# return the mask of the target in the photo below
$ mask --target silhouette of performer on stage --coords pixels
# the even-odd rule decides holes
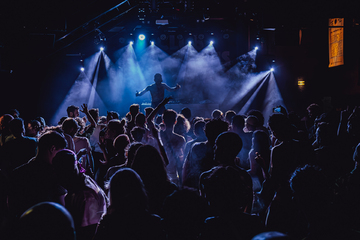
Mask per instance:
[[[137,90],[136,95],[136,97],[141,96],[147,92],[150,91],[151,96],[152,100],[151,105],[154,108],[164,99],[165,91],[166,90],[170,92],[174,91],[182,87],[178,84],[174,87],[170,87],[165,83],[162,82],[162,76],[159,72],[154,75],[154,81],[156,82],[148,86],[143,90],[139,92]],[[165,107],[163,107],[159,110],[158,114],[162,114],[165,109]]]

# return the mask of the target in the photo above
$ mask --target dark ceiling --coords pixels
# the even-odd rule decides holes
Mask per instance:
[[[140,28],[148,28],[152,31],[164,31],[175,28],[183,30],[189,30],[199,28],[212,31],[216,28],[236,31],[237,22],[244,25],[253,24],[260,32],[263,28],[284,26],[292,28],[306,28],[315,26],[320,19],[325,19],[329,17],[357,16],[360,5],[360,1],[346,0],[341,1],[313,0],[294,1],[289,0],[167,0],[131,1],[101,0],[43,0],[25,1],[3,0],[0,4],[0,15],[1,19],[0,32],[0,69],[11,68],[11,62],[16,61],[20,58],[33,61],[55,53],[62,50],[87,37],[106,37],[108,40],[122,32],[130,32]],[[164,26],[155,24],[155,20],[168,20],[169,24]]]

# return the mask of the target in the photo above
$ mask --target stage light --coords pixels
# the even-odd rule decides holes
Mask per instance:
[[[154,45],[154,41],[151,41],[151,45]]]
[[[139,40],[143,41],[145,39],[145,35],[144,34],[140,34],[139,36]]]
[[[104,47],[100,47],[100,51],[104,51]]]
[[[270,71],[273,72],[274,70],[274,68],[271,68]]]
[[[190,41],[189,40],[188,45],[191,45],[193,43]]]
[[[133,45],[133,41],[130,41],[130,45]]]
[[[82,67],[80,69],[83,73],[85,69],[86,68]]]
[[[255,47],[255,50],[258,50],[258,47]]]
[[[214,42],[212,41],[210,41],[210,45],[213,45]]]

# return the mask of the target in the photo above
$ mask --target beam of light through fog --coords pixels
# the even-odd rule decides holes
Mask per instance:
[[[90,81],[85,72],[80,72],[79,76],[78,77],[74,83],[61,104],[52,118],[50,122],[51,125],[57,125],[57,124],[62,117],[67,116],[67,111],[66,111],[68,106],[73,105],[80,107],[83,103],[87,103],[87,99],[89,99],[89,94],[90,92],[96,94],[95,92],[95,88]],[[97,107],[104,109],[105,105],[100,103]],[[89,109],[91,108],[89,105]]]
[[[236,69],[232,69],[232,71],[228,71],[228,76],[230,80],[228,81],[227,90],[228,96],[224,100],[222,104],[222,108],[227,109],[231,109],[237,112],[241,110],[242,106],[246,102],[249,97],[249,93],[255,89],[256,89],[257,84],[258,86],[268,73],[268,71],[255,74],[243,74]],[[244,102],[242,105],[240,102]]]
[[[274,107],[281,105],[282,106],[286,109],[286,107],[276,82],[275,77],[273,72],[270,72],[269,79],[269,83],[267,89],[265,98],[266,100],[263,104],[262,109],[258,109],[263,113],[265,121],[265,125],[266,124],[269,117],[272,113]]]
[[[164,76],[164,72],[161,63],[168,55],[163,51],[159,48],[157,46],[153,45],[154,46],[149,46],[141,57],[139,61],[139,64],[146,83],[145,85],[139,86],[139,87],[138,91],[143,90],[146,86],[151,84],[154,83],[154,76],[157,72],[158,73],[162,74],[164,78],[164,82],[166,82],[166,76]]]
[[[186,99],[187,102],[192,97],[188,98],[191,93],[188,91],[192,88],[187,84],[191,82],[189,79],[188,72],[189,74],[188,68],[188,64],[189,60],[197,54],[197,52],[193,46],[187,45],[189,46],[185,46],[173,55],[172,58],[174,60],[178,60],[177,66],[179,67],[177,74],[176,81],[176,83],[180,84],[182,87],[181,91],[177,92],[177,100],[182,100]],[[176,58],[173,57],[176,56]]]
[[[259,85],[255,86],[250,97],[244,105],[239,112],[239,114],[244,115],[246,115],[249,110],[253,109],[257,108],[256,109],[260,110],[262,103],[263,102],[256,102],[256,100],[259,96],[260,91],[262,91],[267,83],[268,83],[270,72],[268,72],[268,73],[261,81]],[[257,105],[255,108],[254,105]]]
[[[129,110],[129,106],[133,103],[137,101],[135,95],[136,91],[140,91],[145,85],[146,83],[137,59],[137,57],[132,46],[129,45],[115,52],[116,65],[115,63],[117,75],[114,84],[114,91],[117,95],[117,99],[114,100],[118,108],[112,110],[117,111],[121,114],[125,114]]]

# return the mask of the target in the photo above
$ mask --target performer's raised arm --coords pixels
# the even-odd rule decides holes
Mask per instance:
[[[178,84],[174,87],[169,87],[166,83],[162,83],[164,86],[166,90],[171,92],[181,88],[182,87]]]
[[[147,92],[149,91],[149,86],[146,87],[146,88],[139,92],[137,90],[135,95],[137,96],[135,97],[141,96]]]

